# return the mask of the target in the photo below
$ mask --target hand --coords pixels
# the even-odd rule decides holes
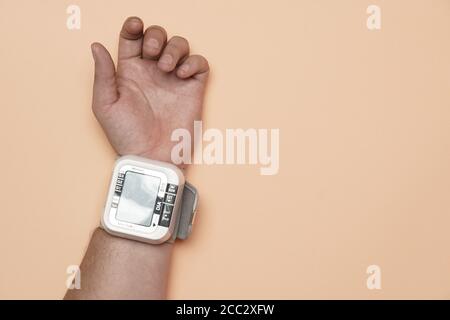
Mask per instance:
[[[186,39],[176,36],[167,41],[166,31],[160,26],[150,26],[143,33],[143,23],[138,17],[130,17],[124,23],[120,34],[117,73],[109,52],[99,43],[92,44],[92,51],[95,62],[95,74],[93,98],[93,112],[102,126],[110,142],[118,154],[134,154],[158,160],[171,162],[171,149],[175,143],[170,140],[172,131],[178,128],[188,129],[193,137],[193,120],[200,120],[205,89],[209,71],[208,61],[200,55],[189,55],[189,45]]]

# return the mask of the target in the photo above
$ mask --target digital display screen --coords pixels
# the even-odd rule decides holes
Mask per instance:
[[[144,226],[150,226],[152,219],[155,204],[160,184],[160,178],[130,171],[126,171],[125,177],[116,215],[117,220]]]

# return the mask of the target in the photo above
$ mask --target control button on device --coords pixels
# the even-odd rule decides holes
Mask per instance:
[[[173,184],[168,184],[167,186],[167,190],[166,190],[167,192],[176,194],[178,186]]]
[[[119,173],[116,181],[115,192],[119,194],[122,192],[122,191],[124,180],[125,175],[121,173]]]
[[[120,197],[116,195],[114,196],[113,196],[112,200],[111,207],[116,208],[118,207],[118,205],[120,198]]]
[[[164,198],[162,197],[158,197],[156,201],[154,210],[154,214],[158,214],[158,215],[162,213],[163,209],[163,204]]]
[[[167,205],[167,203],[164,207],[162,215],[161,214],[159,224],[160,226],[169,227],[172,213],[173,209],[173,206],[171,205]]]
[[[174,204],[175,202],[175,200],[176,196],[172,194],[168,194],[168,192],[165,197],[165,202],[170,204]]]
[[[159,220],[160,216],[156,214],[154,214],[152,218],[151,227],[155,227],[159,224]]]

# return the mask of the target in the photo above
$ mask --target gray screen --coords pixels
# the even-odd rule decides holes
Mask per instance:
[[[122,221],[145,226],[150,226],[152,219],[154,207],[156,200],[158,191],[160,184],[160,178],[133,172],[127,170],[125,177],[121,195],[117,210],[116,219]]]

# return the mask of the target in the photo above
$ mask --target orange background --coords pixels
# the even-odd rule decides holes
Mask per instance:
[[[177,245],[171,270],[169,298],[450,298],[450,62],[450,0],[259,1],[216,0],[174,1],[34,1],[0,0],[0,98],[1,108],[0,125],[1,167],[0,298],[61,298],[65,292],[66,266],[80,263],[93,229],[98,225],[115,156],[90,110],[93,67],[89,44],[98,40],[116,53],[118,32],[125,17],[138,14],[146,24],[162,24],[171,35],[179,34],[189,39],[194,52],[208,56],[212,70],[204,117],[206,128],[280,128],[280,172],[274,176],[260,176],[258,166],[192,166],[187,176],[201,191],[201,205],[192,239]],[[382,7],[382,27],[379,32],[366,29],[367,8],[371,3]],[[72,3],[81,6],[81,30],[71,31],[66,28],[66,7]],[[366,289],[366,267],[379,264],[382,272],[382,290]]]

